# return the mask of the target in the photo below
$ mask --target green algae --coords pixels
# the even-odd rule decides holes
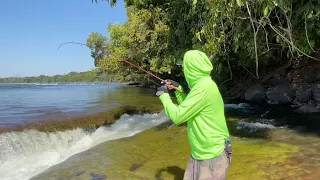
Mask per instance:
[[[184,126],[174,126],[168,130],[168,123],[164,123],[163,127],[152,128],[131,137],[106,142],[94,147],[89,150],[74,156],[62,163],[49,169],[49,170],[32,179],[90,179],[90,173],[105,175],[110,179],[182,179],[187,164],[190,156],[190,148],[186,133]],[[267,141],[263,139],[251,139],[231,136],[233,151],[232,164],[228,174],[228,179],[280,179],[300,175],[303,170],[301,167],[295,166],[290,159],[292,157],[299,152],[298,146],[279,142]],[[86,171],[76,177],[79,171]]]

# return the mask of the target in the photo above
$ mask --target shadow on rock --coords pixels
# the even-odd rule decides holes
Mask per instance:
[[[162,173],[165,172],[170,173],[168,174],[174,175],[174,180],[181,180],[183,179],[185,170],[180,168],[181,167],[173,166],[169,166],[169,167],[161,169],[159,169],[155,177],[157,180],[161,180],[163,179],[162,177]]]
[[[99,174],[91,173],[91,180],[106,180],[107,178],[107,176],[102,174]]]
[[[128,170],[134,172],[139,168],[143,166],[143,164],[141,163],[133,163],[130,169]]]

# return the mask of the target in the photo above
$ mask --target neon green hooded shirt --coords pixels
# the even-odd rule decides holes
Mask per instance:
[[[187,121],[187,127],[188,137],[192,152],[191,153],[192,157],[198,160],[204,160],[214,158],[220,155],[224,149],[226,139],[229,138],[229,132],[226,123],[224,111],[224,103],[219,90],[215,82],[211,79],[210,74],[213,68],[212,64],[208,58],[203,52],[196,50],[190,50],[185,53],[183,63],[183,69],[186,80],[191,89],[188,95],[182,93],[178,91],[175,92],[179,106],[173,103],[168,93],[164,93],[159,97],[164,107],[164,109],[168,117],[177,125]],[[181,86],[178,87],[182,90]]]

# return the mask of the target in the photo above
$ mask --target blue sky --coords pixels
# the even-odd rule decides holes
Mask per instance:
[[[86,71],[94,68],[93,60],[90,55],[90,49],[84,46],[69,44],[62,46],[60,50],[56,50],[61,43],[72,41],[85,43],[88,36],[91,32],[98,32],[107,36],[108,35],[107,28],[109,24],[117,22],[124,23],[127,19],[125,10],[123,0],[118,2],[117,6],[113,8],[106,2],[99,0],[97,4],[89,0],[56,0],[48,1],[44,0],[30,1],[22,0],[10,1],[6,0],[1,3],[0,10],[0,77],[49,75],[62,74],[68,73],[72,71]]]

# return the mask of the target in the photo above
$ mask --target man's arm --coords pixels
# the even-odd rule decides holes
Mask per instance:
[[[181,105],[179,102],[179,105],[175,105],[172,101],[168,93],[163,93],[160,97],[161,102],[163,103],[164,109],[168,117],[176,124],[181,124],[193,117],[198,113],[205,107],[205,103],[204,99],[206,98],[206,93],[202,90],[204,89],[197,88],[193,88],[190,92],[181,103]]]
[[[180,106],[185,99],[186,99],[187,95],[184,91],[182,87],[182,86],[179,85],[178,89],[182,90],[181,91],[177,91],[176,89],[175,94],[179,105],[180,103]]]

